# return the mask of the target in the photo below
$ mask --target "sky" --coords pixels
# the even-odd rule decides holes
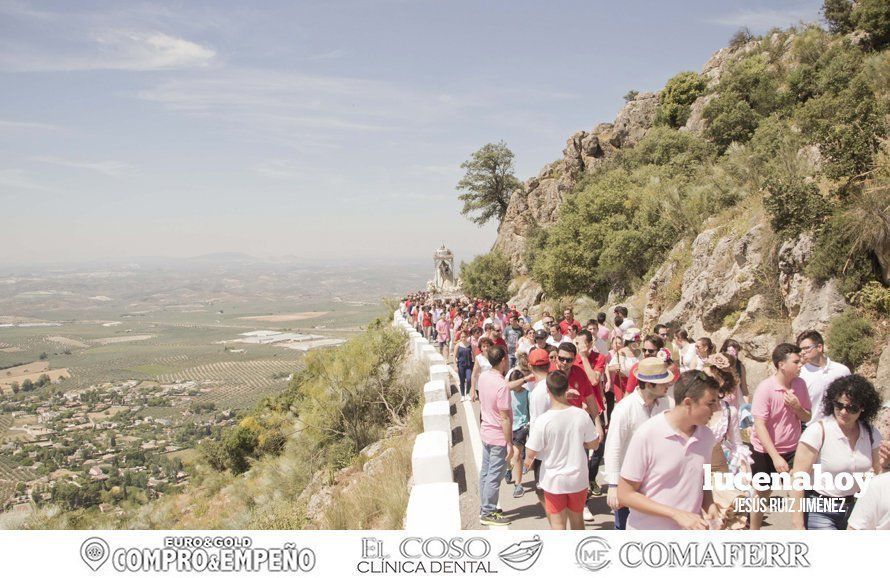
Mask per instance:
[[[691,1],[362,0],[117,2],[0,0],[0,264],[62,263],[149,255],[179,257],[234,250],[265,258],[286,255],[315,260],[428,258],[442,242],[450,246],[459,262],[488,251],[496,236],[495,224],[479,228],[462,216],[455,186],[462,174],[460,164],[484,144],[504,140],[515,154],[516,175],[523,181],[559,157],[570,134],[614,119],[628,90],[654,91],[682,70],[698,70],[743,25],[755,33],[819,19],[821,0]]]

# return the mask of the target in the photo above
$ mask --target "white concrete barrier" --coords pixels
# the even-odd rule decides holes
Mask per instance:
[[[442,364],[440,365],[434,365],[430,367],[430,380],[440,380],[444,382],[447,386],[449,383],[450,373],[447,365]]]
[[[422,356],[424,360],[428,363],[432,355],[436,355],[438,353],[437,348],[433,345],[428,343],[422,347]]]
[[[425,338],[421,337],[415,337],[414,340],[414,354],[417,360],[426,360],[423,356],[423,347],[430,344]]]
[[[445,360],[442,355],[438,353],[434,353],[434,354],[428,357],[428,362],[430,366],[437,365],[445,365]]]
[[[454,481],[449,455],[449,443],[446,434],[437,431],[422,433],[416,437],[412,453],[412,463],[413,481],[414,485],[434,483],[449,483]]]
[[[448,396],[447,395],[445,382],[441,380],[431,380],[424,385],[424,396],[425,402],[447,401]]]
[[[433,401],[425,404],[423,410],[423,424],[425,432],[431,432],[438,431],[446,433],[449,440],[451,439],[450,406],[447,401]]]
[[[416,485],[412,487],[406,514],[405,530],[418,535],[438,535],[455,533],[461,530],[460,507],[457,483],[435,483]]]

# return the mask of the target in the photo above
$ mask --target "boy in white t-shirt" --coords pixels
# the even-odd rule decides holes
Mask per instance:
[[[552,529],[561,530],[569,529],[584,530],[583,512],[586,502],[589,483],[587,450],[595,450],[599,444],[599,438],[589,414],[582,409],[569,405],[566,399],[568,380],[562,372],[551,372],[547,377],[546,384],[551,400],[551,409],[536,419],[532,425],[526,447],[526,466],[531,467],[536,456],[541,460],[540,477],[537,483],[544,493],[545,509]]]

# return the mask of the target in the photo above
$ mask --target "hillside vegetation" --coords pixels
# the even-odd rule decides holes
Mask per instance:
[[[698,235],[707,219],[735,206],[764,204],[771,227],[782,238],[794,238],[806,232],[816,235],[816,253],[806,272],[816,279],[841,278],[843,293],[851,293],[880,278],[878,255],[890,236],[888,221],[888,161],[885,147],[890,97],[890,51],[855,42],[851,35],[831,34],[814,25],[802,30],[777,31],[747,42],[736,52],[717,82],[708,88],[704,78],[694,72],[682,72],[669,81],[660,96],[654,125],[634,148],[620,151],[582,179],[560,207],[557,221],[530,238],[528,256],[532,276],[550,297],[582,294],[603,295],[616,288],[633,291],[665,258],[675,243]],[[695,101],[703,102],[704,131],[696,132],[684,128]]]

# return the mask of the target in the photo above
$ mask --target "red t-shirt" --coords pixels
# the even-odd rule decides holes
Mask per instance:
[[[508,346],[502,336],[493,341],[494,346],[495,345],[500,345],[506,348]]]
[[[589,396],[593,395],[600,411],[604,409],[604,403],[602,393],[599,388],[592,385],[583,368],[579,364],[574,364],[571,369],[568,376],[568,381],[569,389],[574,389],[579,393],[579,397],[567,397],[567,401],[570,405],[581,408],[583,403]],[[557,364],[551,364],[550,371],[558,371]]]
[[[559,322],[559,327],[562,334],[564,335],[568,334],[569,330],[569,326],[571,325],[576,327],[577,332],[580,332],[582,328],[580,323],[577,319],[573,320],[571,324],[564,319]]]
[[[423,315],[423,319],[422,323],[424,327],[430,327],[433,325],[432,322],[432,316],[428,313],[425,312]]]

